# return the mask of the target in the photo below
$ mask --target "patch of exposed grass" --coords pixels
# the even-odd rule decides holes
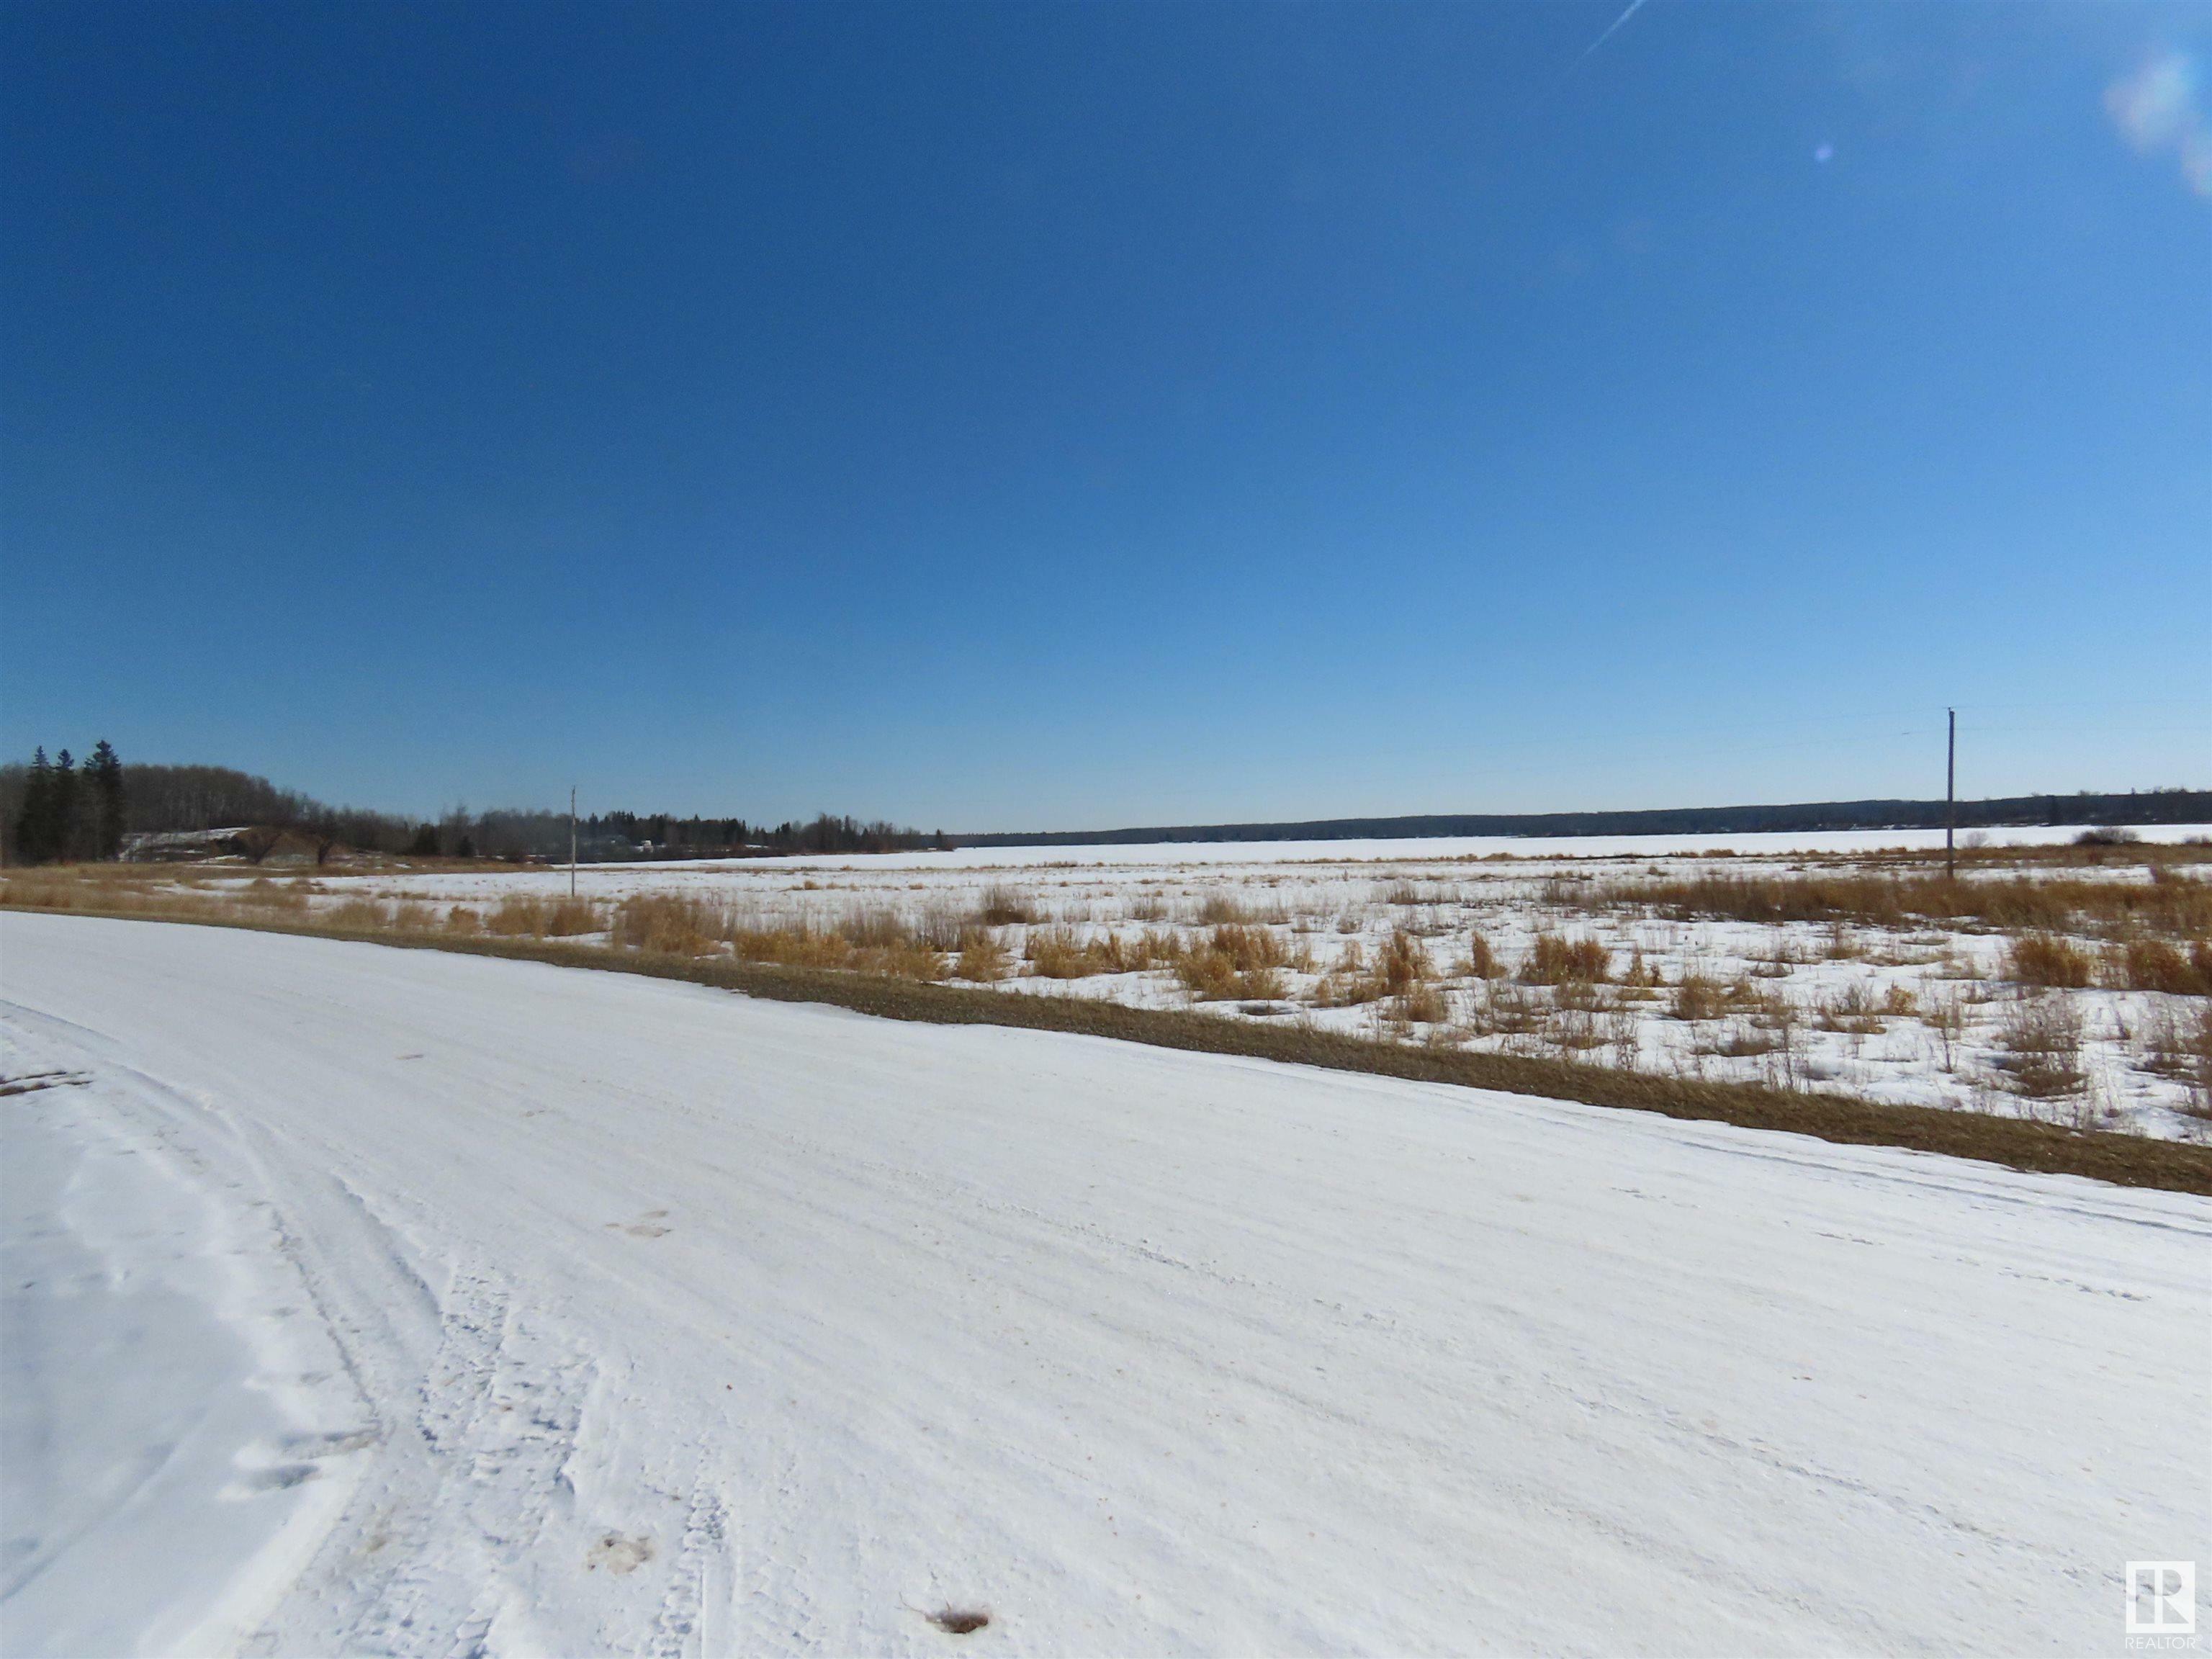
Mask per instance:
[[[2000,930],[2061,933],[2104,928],[2190,939],[2212,934],[2212,881],[2162,865],[2143,880],[1984,876],[1952,881],[1936,875],[1813,873],[1784,876],[1740,876],[1711,872],[1685,878],[1610,884],[1583,902],[1593,907],[1644,908],[1680,918],[1729,920],[1770,925],[1812,922],[1900,929],[1921,921],[1970,922]]]

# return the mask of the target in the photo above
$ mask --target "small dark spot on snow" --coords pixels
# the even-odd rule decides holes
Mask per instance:
[[[992,1618],[987,1610],[956,1608],[949,1605],[926,1616],[941,1630],[954,1635],[965,1635],[988,1626]]]
[[[249,1477],[247,1483],[253,1490],[270,1491],[289,1489],[316,1477],[319,1472],[312,1464],[301,1463],[278,1466],[258,1471]]]

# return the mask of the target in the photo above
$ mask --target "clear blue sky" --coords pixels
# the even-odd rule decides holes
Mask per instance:
[[[1464,810],[1627,807],[1940,792],[1942,708],[1961,707],[1963,793],[2212,782],[2212,6],[1645,3],[1588,55],[1621,5],[26,5],[0,9],[0,521],[5,557],[0,741],[236,764],[325,797],[406,810],[564,801],[781,817],[828,808],[960,830]]]

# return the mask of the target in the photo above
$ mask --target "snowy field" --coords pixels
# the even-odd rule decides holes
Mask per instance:
[[[2123,1563],[2205,1557],[2212,1530],[2212,1206],[2197,1199],[1644,1115],[1009,1030],[893,1024],[633,976],[270,934],[10,913],[0,917],[5,1133],[4,1556],[0,1642],[9,1654],[1799,1653],[2122,1652]],[[990,1615],[966,1636],[930,1620],[946,1609]]]
[[[872,867],[1012,869],[1057,866],[1249,864],[1461,860],[1505,856],[1540,860],[1672,856],[1723,851],[1739,855],[1865,854],[1885,850],[1941,851],[1945,841],[1942,830],[1905,830],[1540,837],[1468,836],[1256,842],[982,847],[874,855],[862,861]],[[2082,832],[2078,827],[2023,826],[1963,831],[1960,843],[1977,848],[2065,845]],[[2130,831],[2147,844],[2173,844],[2212,836],[2212,825],[2157,825]],[[855,860],[843,855],[797,855],[759,861],[793,866],[850,865]],[[664,861],[641,867],[666,869]]]
[[[1905,909],[1773,921],[1688,908],[1663,895],[1694,881],[1926,884],[1939,871],[1940,832],[1495,842],[1441,841],[986,849],[877,857],[585,866],[576,879],[583,909],[556,918],[542,909],[568,894],[567,871],[490,866],[413,871],[255,872],[234,866],[176,875],[198,895],[368,928],[544,933],[814,967],[846,968],[1285,1022],[1376,1037],[2051,1121],[2069,1126],[2202,1139],[2212,1132],[2212,873],[2203,826],[2167,826],[2129,846],[2080,850],[2069,830],[1969,836],[1960,876],[1969,892],[2027,885],[2073,896],[2040,922],[2002,912],[1933,918]],[[2058,973],[2022,983],[2014,955],[2027,934],[2058,940]],[[652,898],[690,907],[664,927],[624,911]],[[1583,941],[1595,967],[1547,966],[1540,952]]]

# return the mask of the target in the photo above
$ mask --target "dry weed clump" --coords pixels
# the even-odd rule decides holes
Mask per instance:
[[[1345,947],[1334,968],[1314,987],[1310,997],[1316,1006],[1325,1007],[1352,1006],[1389,999],[1399,1019],[1433,1023],[1445,1018],[1443,994],[1434,986],[1435,962],[1419,936],[1401,925],[1383,943],[1371,965],[1357,939]]]
[[[1173,964],[1182,986],[1195,998],[1204,1000],[1263,1000],[1282,997],[1285,988],[1281,972],[1289,958],[1272,930],[1263,927],[1224,922]]]
[[[849,965],[853,949],[841,933],[817,928],[804,921],[787,926],[732,926],[728,934],[732,953],[738,960],[795,968],[842,969]]]
[[[596,905],[582,899],[551,899],[532,895],[508,895],[481,919],[483,930],[497,936],[550,938],[572,937],[601,932],[606,926]]]
[[[616,907],[611,933],[617,945],[655,955],[702,956],[716,951],[724,928],[721,918],[713,908],[693,896],[664,894],[635,894],[622,899]]]
[[[975,924],[987,927],[1032,924],[1039,919],[1036,907],[1028,895],[1017,889],[1001,884],[995,884],[984,890],[970,919]]]
[[[2101,966],[2100,979],[2109,988],[2154,992],[2176,995],[2212,995],[2212,942],[2196,940],[2186,956],[2174,945],[2161,939],[2138,939],[2107,946]]]
[[[1470,933],[1468,956],[1462,969],[1466,977],[1487,981],[1503,977],[1504,970],[1493,949],[1482,933],[1478,931]]]
[[[1823,1030],[1856,1036],[1881,1034],[1886,1029],[1884,1016],[1890,1012],[1885,1000],[1878,1003],[1866,982],[1855,981],[1821,1000],[1814,1010],[1815,1024]]]
[[[971,928],[963,939],[953,970],[954,977],[977,983],[995,983],[1007,977],[1012,966],[1009,954],[988,929],[979,927]]]
[[[1030,975],[1064,981],[1123,971],[1123,957],[1116,942],[1110,936],[1100,940],[1087,939],[1073,927],[1064,925],[1031,929],[1026,942]]]
[[[1570,939],[1554,933],[1538,933],[1528,957],[1523,963],[1518,975],[1524,984],[1555,986],[1572,981],[1602,982],[1610,975],[1611,953],[1596,939],[1586,937]]]
[[[2212,1120],[2212,1003],[2186,1011],[2168,1006],[2154,1009],[2146,1021],[2142,1038],[2144,1070],[2183,1082],[2188,1092],[2182,1110],[2194,1117]]]
[[[1998,1040],[2006,1054],[1998,1062],[2016,1092],[2029,1098],[2044,1099],[2078,1093],[2087,1081],[2080,1062],[2083,1032],[2081,1015],[2070,998],[2036,994],[2013,1003],[1999,1022]]]
[[[346,899],[320,913],[317,920],[325,925],[340,930],[353,932],[375,932],[386,929],[389,915],[383,904],[374,899],[356,896]]]
[[[1716,1019],[1726,1012],[1731,1000],[1726,989],[1710,976],[1696,972],[1686,972],[1674,989],[1668,1012],[1674,1019],[1686,1022],[1700,1022]]]
[[[257,878],[235,896],[235,901],[253,908],[303,918],[311,909],[311,895],[307,887],[296,881],[274,881],[264,876]]]
[[[2008,943],[2003,955],[2002,977],[2039,989],[2085,989],[2091,982],[2094,964],[2088,954],[2068,939],[2040,933],[2026,934]]]

